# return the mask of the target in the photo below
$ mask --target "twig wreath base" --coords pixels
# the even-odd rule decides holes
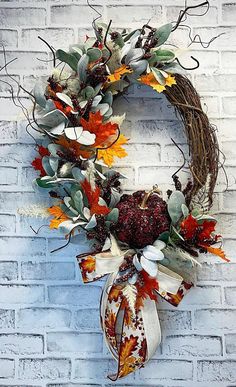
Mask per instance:
[[[218,172],[219,160],[219,151],[215,130],[202,108],[199,95],[188,78],[183,73],[183,67],[175,52],[168,47],[168,37],[182,22],[190,7],[181,13],[175,25],[171,23],[155,28],[146,25],[130,33],[111,31],[111,22],[107,25],[94,21],[93,25],[95,37],[86,37],[85,42],[71,46],[69,52],[54,49],[43,39],[53,54],[53,70],[47,81],[37,82],[32,93],[27,93],[33,100],[33,116],[21,105],[28,122],[27,131],[35,141],[38,155],[31,164],[40,173],[33,185],[40,190],[47,190],[54,203],[49,209],[33,206],[20,211],[25,215],[45,217],[52,216],[49,228],[62,230],[67,239],[66,246],[80,234],[86,237],[92,251],[77,256],[84,283],[90,282],[109,275],[103,290],[100,307],[101,323],[107,345],[118,364],[117,371],[108,377],[113,380],[126,376],[146,364],[155,352],[162,338],[156,305],[158,295],[173,305],[177,306],[191,286],[195,266],[199,265],[198,254],[211,252],[228,261],[222,249],[216,245],[222,238],[215,234],[216,219],[209,214]],[[163,198],[157,185],[149,192],[139,191],[129,194],[122,194],[121,185],[122,175],[112,168],[114,159],[127,156],[125,145],[128,139],[120,132],[124,116],[113,116],[113,97],[121,94],[133,83],[148,85],[158,93],[163,92],[182,120],[189,148],[190,159],[189,166],[191,178],[183,188],[176,172],[173,176],[175,191],[167,191],[167,200]],[[41,138],[36,140],[32,133],[33,129]],[[198,60],[194,58],[194,68],[199,66]],[[20,101],[14,95],[12,90],[13,102]],[[9,66],[6,61],[5,70]]]

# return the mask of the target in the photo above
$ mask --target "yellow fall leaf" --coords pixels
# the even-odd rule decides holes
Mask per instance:
[[[54,219],[51,220],[49,225],[50,229],[54,229],[53,228],[57,229],[61,223],[69,219],[65,213],[62,210],[59,206],[53,206],[48,208],[48,212],[53,216],[54,216]]]
[[[111,167],[114,161],[114,157],[117,157],[122,158],[126,156],[127,156],[127,151],[126,153],[125,149],[121,146],[127,143],[128,139],[122,134],[121,134],[116,142],[108,148],[106,149],[98,149],[98,160],[103,159],[104,163]]]
[[[165,80],[165,85],[161,85],[156,79],[153,73],[151,72],[145,75],[142,75],[139,79],[140,82],[149,86],[159,93],[167,89],[166,88],[165,86],[169,86],[170,88],[173,84],[177,84],[176,83],[175,77],[170,75],[169,73],[168,77]]]
[[[117,81],[121,79],[122,75],[129,73],[132,73],[132,69],[125,65],[123,65],[116,69],[113,74],[108,75],[107,78],[108,82],[113,82]]]

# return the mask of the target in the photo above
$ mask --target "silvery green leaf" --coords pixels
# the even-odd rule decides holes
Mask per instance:
[[[142,58],[144,54],[144,50],[141,48],[131,48],[128,52],[125,59],[125,64],[129,64],[132,61],[136,61]]]
[[[178,221],[182,216],[182,204],[185,204],[185,198],[182,192],[180,191],[174,191],[170,196],[170,197],[167,204],[169,214],[173,223],[176,224]]]
[[[146,71],[148,64],[147,60],[141,59],[143,60],[140,60],[136,62],[132,62],[131,61],[130,66],[133,70],[133,71],[139,75]]]
[[[82,101],[79,103],[80,108],[83,108],[81,109],[85,108],[86,104],[87,106],[88,101],[86,100]]]
[[[82,182],[85,178],[84,174],[81,171],[78,167],[74,167],[73,169],[72,167],[72,174],[75,179],[79,182]]]
[[[76,210],[81,214],[83,214],[83,196],[81,191],[79,190],[73,195],[73,199]]]
[[[108,119],[112,114],[113,113],[113,109],[110,107],[104,116],[104,119]]]
[[[170,61],[174,59],[175,55],[172,51],[168,50],[160,50],[160,49],[156,51],[155,52],[156,61],[161,62],[166,62]]]
[[[126,42],[132,38],[133,37],[139,36],[140,35],[140,31],[141,30],[137,29],[133,31],[132,31],[127,35],[124,37],[124,41]]]
[[[62,149],[60,145],[52,143],[48,145],[48,149],[51,155],[55,157],[58,157],[57,152]]]
[[[83,89],[81,93],[81,95],[82,95],[84,99],[89,100],[89,99],[94,97],[95,93],[95,89],[94,91],[93,87],[89,86],[85,86],[87,87]]]
[[[49,159],[49,164],[55,174],[56,170],[57,172],[58,166],[58,158],[50,156]]]
[[[77,216],[78,216],[78,211],[75,210],[72,205],[72,198],[70,196],[66,196],[65,198],[64,196],[64,202],[67,208],[69,208],[70,211]]]
[[[97,223],[95,214],[94,216],[93,214],[91,218],[85,227],[87,229],[92,229],[92,228],[96,227]]]
[[[71,54],[64,51],[60,49],[56,51],[56,58],[63,62],[67,64],[75,71],[77,70],[77,66],[78,60]]]
[[[87,220],[90,219],[90,212],[89,208],[85,207],[84,207],[83,211],[83,215]]]
[[[163,241],[159,239],[156,239],[153,244],[154,247],[160,250],[164,249],[166,245],[167,244]]]
[[[182,213],[183,213],[185,219],[189,214],[189,210],[187,206],[185,205],[187,204],[182,204],[181,209],[182,209]]]
[[[167,23],[169,24],[166,24],[157,29],[154,35],[154,37],[158,39],[158,43],[156,45],[157,47],[163,45],[161,44],[165,43],[169,36],[173,28],[171,23]]]
[[[99,197],[98,204],[102,206],[107,206],[106,202],[105,201],[102,197]]]
[[[77,227],[79,226],[76,224],[71,220],[66,220],[59,224],[59,227],[57,228],[61,229],[59,230],[66,234],[70,233],[71,231]]]
[[[97,61],[102,57],[102,53],[100,49],[96,48],[91,48],[87,50],[87,54],[89,57],[89,62],[93,62]]]
[[[107,237],[104,244],[102,248],[102,251],[105,251],[110,249],[111,245],[111,239],[108,237]]]
[[[151,245],[148,245],[143,248],[142,255],[147,259],[153,261],[158,261],[163,259],[164,258],[164,254],[157,248],[156,247]]]
[[[141,265],[137,256],[137,254],[135,254],[133,258],[133,263],[135,267],[138,271],[142,271],[143,267],[142,269],[142,265]]]
[[[120,200],[121,194],[118,193],[120,192],[118,192],[113,188],[111,188],[111,199],[109,204],[109,208],[111,208],[115,207]]]
[[[113,96],[111,92],[112,91],[108,91],[102,99],[102,103],[108,103],[110,107],[112,105],[113,101]]]
[[[61,135],[63,132],[65,128],[65,123],[64,121],[62,122],[61,123],[50,130],[50,133],[56,135]]]
[[[44,90],[41,83],[37,82],[34,87],[33,93],[35,98],[36,103],[42,107],[45,108],[47,100],[46,99],[44,94]]]
[[[134,285],[137,281],[138,277],[137,273],[135,273],[132,277],[128,279],[129,284]]]
[[[89,61],[89,59],[88,55],[84,54],[83,54],[78,63],[77,67],[77,71],[79,79],[81,82],[85,82],[87,78],[87,69]]]
[[[47,113],[55,110],[55,106],[54,102],[50,99],[49,98],[46,102],[46,104],[44,110],[45,114]]]
[[[95,112],[100,111],[101,115],[104,116],[108,111],[110,107],[109,108],[109,104],[105,103],[100,103],[102,104],[99,104],[94,108],[91,110]]]
[[[168,244],[170,233],[169,231],[166,231],[162,233],[158,236],[158,240],[162,241],[166,244]]]
[[[207,214],[202,214],[204,215],[200,215],[196,216],[196,218],[198,221],[202,221],[206,220],[211,221],[215,221],[217,220],[213,217]]]
[[[161,72],[157,69],[153,67],[151,67],[151,70],[153,74],[156,79],[161,85],[165,85],[165,78]]]
[[[81,48],[78,46],[72,46],[71,49],[77,53],[78,55],[79,53],[80,58],[83,54],[83,52],[82,48]]]
[[[57,92],[56,95],[59,99],[69,106],[73,108],[73,104],[70,97],[64,93]]]
[[[113,208],[111,212],[110,210],[110,213],[106,216],[106,220],[109,221],[111,221],[113,223],[117,223],[119,215],[119,210],[117,208]]]
[[[182,237],[174,226],[172,226],[172,239],[174,236],[176,240],[176,236],[178,240],[179,239],[183,241],[184,241],[184,238]]]
[[[121,92],[131,84],[123,79],[120,80],[116,81],[117,82],[112,82],[108,87],[108,88],[112,93],[114,95],[119,93],[117,92]]]
[[[49,157],[48,156],[45,156],[42,158],[42,162],[43,168],[48,176],[52,176],[50,177],[54,176],[54,171],[50,165],[49,161]]]
[[[59,125],[60,123],[68,121],[67,120],[67,118],[65,114],[59,110],[57,109],[54,110],[47,113],[42,117],[38,119],[38,122],[43,125],[53,128]]]
[[[185,72],[183,68],[177,63],[175,62],[171,62],[171,63],[164,66],[163,69],[163,70],[167,71],[167,72],[172,74],[179,73],[181,74]]]
[[[102,96],[101,95],[97,95],[93,100],[92,105],[92,107],[96,107],[102,99]]]

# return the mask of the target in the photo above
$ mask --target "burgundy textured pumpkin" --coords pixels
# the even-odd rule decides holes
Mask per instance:
[[[142,248],[149,244],[151,245],[158,237],[162,233],[169,230],[170,226],[170,218],[168,214],[166,202],[153,190],[148,193],[144,191],[137,191],[131,195],[123,194],[117,206],[119,213],[118,221],[115,226],[115,231],[117,238],[121,241],[126,243],[133,248]]]

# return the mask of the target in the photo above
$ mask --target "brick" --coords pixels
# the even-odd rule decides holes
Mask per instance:
[[[12,92],[14,92],[14,96],[18,92],[18,88],[17,81],[19,84],[20,80],[20,77],[17,75],[13,74],[12,77],[14,80],[8,77],[10,76],[2,74],[1,73],[0,80],[0,93],[8,97],[12,96]]]
[[[166,145],[162,151],[162,161],[170,165],[182,164],[183,162],[183,158],[182,154],[178,148],[174,145]],[[187,157],[186,156],[186,160],[188,160],[188,148],[187,144],[177,144]]]
[[[175,331],[173,332],[180,331],[187,331],[191,329],[191,315],[189,311],[171,310],[159,310],[158,313],[162,330],[163,331],[167,333],[170,331]]]
[[[130,27],[131,24],[139,26],[145,24],[148,19],[152,17],[152,24],[159,24],[161,23],[160,19],[162,14],[162,8],[158,5],[153,5],[145,6],[144,3],[140,6],[131,5],[133,6],[125,5],[119,5],[119,1],[116,5],[112,5],[108,6],[107,10],[108,14],[108,19],[112,19],[114,21],[114,25],[119,26],[126,27]]]
[[[234,263],[229,263],[205,264],[203,263],[201,268],[198,269],[197,277],[199,281],[209,281],[207,280],[214,281],[236,281],[236,264]]]
[[[153,360],[146,364],[145,368],[144,368],[138,372],[140,380],[166,379],[177,380],[191,380],[193,376],[193,367],[192,362],[188,361],[178,360],[163,360],[157,359],[159,360]]]
[[[180,121],[174,120],[167,120],[163,121],[159,120],[151,120],[139,120],[132,125],[130,136],[130,141],[138,143],[155,143],[166,144],[171,142],[170,138],[174,138],[180,142],[184,142],[186,138],[184,134],[183,127]]]
[[[15,233],[16,229],[16,220],[14,215],[4,214],[0,214],[0,233]]]
[[[208,42],[215,36],[220,35],[218,38],[213,41],[210,45],[210,49],[218,49],[216,50],[229,48],[231,49],[235,49],[236,45],[236,43],[234,37],[236,29],[236,27],[235,26],[225,27],[227,26],[219,27],[214,25],[214,27],[208,28],[210,27],[202,28],[197,28],[195,31],[200,34],[201,38],[203,42]]]
[[[33,168],[31,167],[24,167],[22,168],[21,181],[21,185],[28,188],[30,189],[28,190],[32,189],[32,183],[35,178],[38,177],[37,171]]]
[[[42,308],[25,308],[18,311],[17,327],[21,329],[34,330],[37,328],[42,329],[68,328],[70,326],[71,316],[71,311],[66,309]]]
[[[75,279],[75,267],[73,263],[61,262],[35,262],[29,261],[31,262],[26,262],[22,263],[21,271],[22,279],[31,280],[68,280]]]
[[[94,15],[89,8],[89,7],[82,5],[57,5],[51,7],[51,20],[52,24],[67,25],[71,26],[74,25],[78,26],[83,26],[85,25],[91,27],[92,20]],[[96,9],[98,12],[102,12],[102,7],[96,5]]]
[[[178,336],[171,336],[165,337],[163,344],[163,354],[169,356],[182,356],[187,357],[198,356],[196,357],[218,356],[222,355],[222,345],[220,337],[212,336],[187,335],[180,335]]]
[[[91,385],[92,384],[87,385],[89,384],[85,384],[69,383],[65,383],[61,384],[47,384],[47,387],[103,387],[99,384],[93,384]],[[160,386],[155,386],[158,387]]]
[[[232,96],[228,97],[227,96],[223,98],[223,111],[224,115],[228,116],[235,115],[236,115],[236,110],[235,105],[236,101],[236,97]]]
[[[22,112],[19,106],[14,105],[14,104],[11,98],[9,97],[1,97],[0,100],[1,107],[0,118],[5,120],[10,119],[12,118],[14,122],[21,113]],[[24,100],[21,102],[24,103]],[[27,102],[29,103],[28,99]],[[2,150],[1,151],[2,153]]]
[[[228,3],[230,4],[223,4],[222,7],[222,20],[223,22],[232,23],[234,24],[235,22],[236,4],[236,3],[232,2]]]
[[[201,381],[222,381],[235,382],[236,376],[236,361],[227,361],[221,360],[223,361],[199,361],[198,364],[198,380]]]
[[[0,261],[0,281],[9,281],[16,280],[18,276],[18,267],[17,262],[4,261]]]
[[[43,286],[35,285],[0,285],[1,298],[0,301],[2,303],[8,303],[19,304],[24,303],[30,304],[38,302],[43,302],[44,300],[44,288]]]
[[[11,61],[11,60],[16,58],[16,60],[10,64],[8,68],[8,72],[11,74],[18,74],[19,72],[23,72],[27,73],[31,72],[36,71],[38,72],[47,70],[48,66],[48,63],[43,61],[48,59],[48,55],[44,52],[30,51],[30,52],[24,51],[7,51],[6,54],[7,61]],[[4,64],[4,58],[2,54],[0,52],[0,59]],[[40,60],[37,59],[39,58]],[[31,104],[32,106],[32,101]]]
[[[80,330],[85,332],[88,331],[99,331],[99,333],[101,329],[100,324],[100,319],[99,310],[97,309],[88,309],[90,310],[82,309],[84,310],[80,310],[76,311],[74,319],[74,325],[76,330]]]
[[[9,145],[3,144],[5,145],[0,145],[0,151],[1,153],[0,158],[0,162],[3,163],[11,163],[12,165],[19,164],[24,164],[31,165],[32,160],[36,157],[36,153],[34,149],[33,145],[13,144]]]
[[[26,207],[29,202],[31,206],[32,205],[36,204],[42,207],[49,207],[50,203],[50,201],[49,197],[44,194],[39,195],[41,194],[40,193],[36,194],[35,192],[31,193],[26,192],[25,191],[23,195],[22,192],[0,192],[0,211],[3,213],[15,213],[20,211],[18,210],[25,209]],[[28,230],[28,235],[29,233],[29,228]],[[32,220],[33,222],[33,218],[32,216]],[[30,235],[34,235],[36,234],[32,234]],[[7,196],[7,201],[6,199]]]
[[[216,25],[218,21],[218,11],[216,7],[210,7],[208,11],[204,17],[202,17],[194,16],[194,11],[193,9],[192,13],[190,9],[189,14],[188,21],[191,26],[200,26],[205,25],[207,26],[212,25]],[[176,21],[177,21],[179,14],[184,7],[183,6],[179,7],[176,7],[172,5],[171,7],[167,7],[167,12],[166,16],[167,20]],[[202,11],[203,14],[205,9],[206,11],[206,7],[201,7],[200,11],[199,9],[199,15]]]
[[[223,291],[225,291],[225,295],[226,303],[229,305],[236,306],[236,287],[228,287]],[[236,316],[236,310],[235,312],[235,318]]]
[[[99,303],[100,294],[100,290],[98,286],[89,286],[89,290],[87,286],[76,286],[74,285],[68,286],[48,286],[49,297],[49,301],[54,304],[67,305],[75,305],[81,308],[88,308],[86,307],[92,308],[96,307]]]
[[[210,286],[198,286],[194,288],[193,287],[191,294],[186,295],[182,302],[182,305],[212,305],[216,304],[216,305],[221,303],[221,289],[220,287]]]
[[[235,239],[224,239],[224,246],[223,244],[224,249],[227,253],[230,258],[235,258],[236,256],[235,247],[235,243],[236,243]]]
[[[71,367],[70,360],[61,358],[60,359],[54,358],[45,358],[43,359],[36,358],[32,359],[19,359],[19,380],[26,380],[30,379],[34,380],[41,379],[50,379],[48,380],[67,378],[70,376],[70,371]]]
[[[13,185],[17,184],[18,177],[18,173],[17,168],[7,167],[0,167],[0,185]]]
[[[74,364],[74,378],[77,379],[81,379],[83,378],[97,380],[104,378],[114,370],[112,367],[114,366],[114,362],[110,360],[104,359],[87,359],[89,360],[81,359],[75,359]]]
[[[236,203],[236,191],[230,190],[229,190],[223,193],[223,206],[224,210],[232,210],[232,203]]]
[[[48,49],[45,44],[45,43],[38,39],[38,35],[44,39],[57,49],[59,48],[68,50],[68,45],[73,44],[74,40],[74,30],[67,28],[68,29],[62,28],[37,28],[33,29],[29,28],[30,29],[22,29],[22,46],[24,50],[29,49],[31,51],[32,47],[36,50],[43,51]],[[63,40],[62,38],[63,35]]]
[[[15,361],[12,359],[5,359],[1,358],[0,361],[0,379],[9,378],[10,378],[14,377],[15,367]]]
[[[234,65],[236,58],[236,52],[234,51],[226,51],[221,53],[222,63],[222,67],[225,71],[230,70],[235,71],[235,67]]]
[[[13,310],[8,309],[4,310],[5,309],[0,309],[0,329],[14,328],[15,324],[15,314]]]
[[[191,50],[191,55],[195,57],[199,61],[200,65],[196,72],[201,74],[206,72],[211,73],[216,70],[220,69],[220,57],[219,52],[212,50],[202,50],[198,49],[200,50]],[[189,54],[189,53],[182,58],[182,55],[181,58],[181,63],[182,63],[186,66],[192,66],[193,62]]]
[[[200,75],[196,75],[195,78],[195,87],[196,87],[198,91],[207,92],[221,92],[234,91],[234,87],[233,86],[236,82],[236,74],[232,74],[229,76],[225,76],[225,74],[218,74],[212,75],[202,74]]]
[[[6,26],[7,27],[12,27],[28,25],[44,25],[46,21],[46,10],[42,8],[33,8],[20,7],[14,8],[2,7],[0,11],[0,23],[2,27]]]
[[[171,188],[172,183],[172,179],[171,177],[174,172],[176,172],[177,168],[171,167],[165,166],[167,167],[155,167],[149,166],[151,167],[140,167],[138,171],[138,184],[140,188],[138,189],[145,188],[149,188],[153,186],[154,184],[158,184],[163,191],[164,193],[165,187]],[[183,184],[187,181],[187,173],[181,173],[181,172],[177,174],[179,175],[180,179]]]
[[[160,160],[160,146],[157,144],[153,145],[149,144],[129,144],[125,146],[125,148],[128,154],[123,160],[119,160],[119,165],[122,163],[127,165],[131,164],[140,165],[138,164],[144,165],[142,164],[154,165],[158,164]],[[144,157],[144,155],[148,155],[148,157]]]
[[[45,255],[46,245],[45,246],[45,241],[43,238],[11,237],[2,237],[0,240],[0,258],[5,256],[9,257],[9,256],[13,257],[26,256],[30,257],[31,256],[36,256],[40,257]]]
[[[197,310],[195,313],[195,327],[200,330],[206,330],[206,326],[209,331],[221,330],[225,329],[226,330],[231,330],[235,329],[235,310],[227,309],[203,309],[201,310]]]
[[[236,334],[227,334],[229,335],[225,335],[225,343],[226,353],[229,354],[236,354]]]
[[[12,48],[12,47],[16,48],[18,45],[18,34],[16,30],[12,30],[8,29],[9,30],[2,30],[4,29],[0,30],[0,40],[3,46],[7,48]]]
[[[72,332],[51,332],[47,334],[47,350],[50,352],[70,352],[79,354],[80,353],[101,353],[103,345],[103,338],[101,334],[91,333],[88,334]]]
[[[91,250],[87,243],[85,239],[82,235],[77,237],[77,244],[71,244],[68,246],[64,248],[54,252],[50,256],[52,261],[53,260],[57,260],[62,259],[63,261],[65,260],[65,256],[67,257],[67,261],[75,261],[75,258],[78,254],[91,251]],[[48,251],[50,252],[56,249],[65,244],[65,240],[64,239],[54,238],[50,238],[48,241]]]
[[[3,354],[23,354],[27,355],[39,353],[43,353],[43,336],[39,335],[34,335],[20,334],[17,333],[13,334],[0,334],[0,353]]]
[[[217,228],[217,232],[221,233],[224,236],[232,235],[234,230],[236,226],[236,214],[220,213],[221,214],[217,214],[217,222],[218,220]]]
[[[201,100],[203,111],[205,111],[207,113],[208,117],[218,117],[219,115],[219,101],[217,97],[207,96],[205,96],[201,98]]]
[[[16,122],[14,121],[1,121],[0,124],[0,143],[15,141],[17,138],[17,131]]]

